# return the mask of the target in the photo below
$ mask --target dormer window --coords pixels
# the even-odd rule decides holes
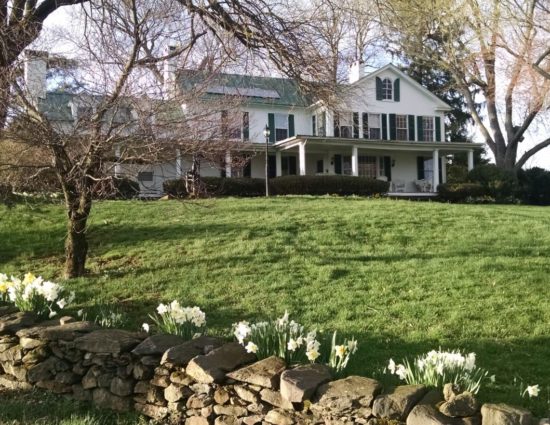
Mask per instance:
[[[386,78],[382,80],[382,100],[393,100],[393,86],[392,81],[388,78]]]

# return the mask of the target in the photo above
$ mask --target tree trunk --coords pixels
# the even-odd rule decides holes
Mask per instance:
[[[65,244],[65,277],[70,278],[79,277],[84,275],[86,270],[85,267],[88,250],[88,244],[86,236],[86,229],[88,214],[84,215],[71,211],[69,215],[67,234]]]
[[[8,68],[0,66],[0,131],[4,128],[6,123],[7,117],[10,94],[10,84],[11,82],[9,78],[10,74]]]

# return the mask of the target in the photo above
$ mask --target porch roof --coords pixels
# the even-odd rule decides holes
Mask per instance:
[[[436,149],[450,153],[457,152],[463,152],[475,149],[482,149],[483,144],[479,143],[430,142],[414,141],[381,140],[377,140],[354,138],[347,138],[327,137],[303,135],[298,135],[276,142],[273,146],[281,150],[285,150],[297,147],[304,141],[309,145],[318,146],[332,146],[351,147],[355,146],[360,148],[386,150],[407,151],[432,151]]]

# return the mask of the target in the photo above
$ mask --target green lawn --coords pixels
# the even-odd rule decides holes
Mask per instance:
[[[110,302],[116,299],[136,329],[159,302],[179,298],[184,304],[199,305],[206,313],[211,332],[224,333],[236,320],[274,317],[288,310],[294,318],[306,324],[358,337],[361,351],[351,367],[353,373],[372,374],[386,365],[388,359],[419,354],[434,348],[461,348],[477,352],[479,364],[496,374],[496,384],[484,389],[482,398],[522,404],[542,415],[548,411],[550,343],[550,209],[524,206],[464,205],[350,198],[289,197],[268,199],[227,199],[196,202],[160,201],[96,202],[89,228],[91,276],[66,283],[76,290],[80,303],[75,309],[88,306],[95,300]],[[18,274],[30,269],[50,279],[59,279],[63,253],[64,215],[62,207],[50,205],[18,206],[10,209],[0,206],[0,271]],[[521,400],[514,376],[529,384],[539,384],[545,389],[536,401]]]

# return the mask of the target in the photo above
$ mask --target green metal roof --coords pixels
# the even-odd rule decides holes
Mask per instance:
[[[76,95],[71,93],[61,92],[48,92],[45,99],[39,99],[38,108],[49,120],[56,121],[73,121],[73,117],[70,104],[73,99]]]
[[[295,81],[287,78],[263,77],[221,73],[214,76],[210,76],[203,72],[188,70],[179,70],[177,76],[177,85],[184,91],[197,90],[205,100],[216,100],[228,95],[242,98],[246,104],[254,104],[274,106],[286,106],[307,107],[313,103],[310,97],[303,92]]]

